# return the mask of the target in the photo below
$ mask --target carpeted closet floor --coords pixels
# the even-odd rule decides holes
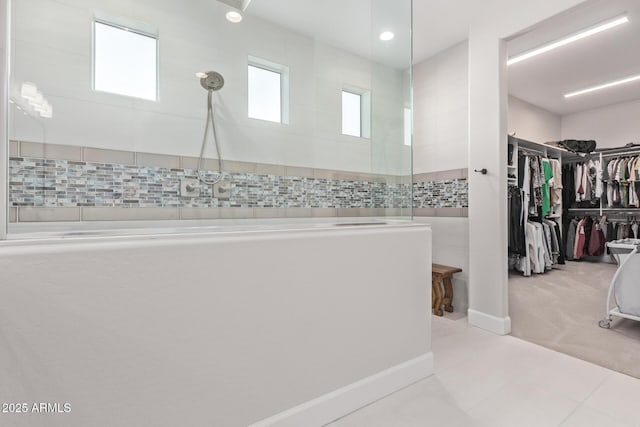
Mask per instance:
[[[555,350],[635,377],[640,379],[640,322],[614,317],[610,330],[600,328],[597,322],[605,317],[605,305],[609,284],[617,268],[615,264],[588,262],[570,262],[542,275],[523,277],[512,271],[509,275],[509,309],[512,322],[512,335]]]

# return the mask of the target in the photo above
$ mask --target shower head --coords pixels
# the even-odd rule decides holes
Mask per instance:
[[[203,88],[207,90],[217,91],[221,89],[224,85],[224,80],[223,76],[219,73],[214,71],[209,71],[205,73],[198,73],[198,77],[200,77],[200,82]]]

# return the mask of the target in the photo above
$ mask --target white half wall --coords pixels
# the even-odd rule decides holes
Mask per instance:
[[[238,427],[261,422],[265,426],[320,426],[431,374],[430,299],[431,232],[425,225],[339,226],[326,225],[307,229],[125,238],[77,239],[44,242],[0,242],[0,402],[69,402],[72,412],[48,414],[2,414],[2,425],[41,427],[127,426],[215,426]]]
[[[414,174],[468,168],[468,43],[465,41],[432,57],[414,66],[413,84],[414,88],[414,125],[413,156]]]
[[[553,113],[513,96],[509,96],[508,117],[508,131],[509,135],[515,134],[516,137],[534,142],[542,143],[563,140],[561,131],[562,125],[561,116]]]
[[[562,139],[593,139],[597,141],[598,148],[611,148],[623,146],[630,142],[640,143],[640,100],[622,103],[578,113],[562,116]]]

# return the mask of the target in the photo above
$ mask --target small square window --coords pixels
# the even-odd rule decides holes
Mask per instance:
[[[364,138],[371,138],[371,92],[365,89],[357,88],[353,86],[345,86],[342,92],[342,135]]]
[[[94,90],[156,101],[157,97],[157,38],[119,26],[94,21]]]
[[[342,133],[345,135],[358,137],[362,137],[362,96],[359,94],[353,93],[346,91],[342,91]]]
[[[251,118],[280,123],[282,122],[282,77],[281,73],[249,64],[248,69],[248,117]]]

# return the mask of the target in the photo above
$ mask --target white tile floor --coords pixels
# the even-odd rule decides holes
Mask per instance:
[[[436,426],[455,427],[480,426],[489,427],[559,426],[566,427],[640,427],[640,380],[591,364],[510,336],[502,337],[468,326],[466,319],[454,320],[433,317],[433,349],[435,357],[435,375],[373,404],[328,426],[333,427],[414,427]]]

